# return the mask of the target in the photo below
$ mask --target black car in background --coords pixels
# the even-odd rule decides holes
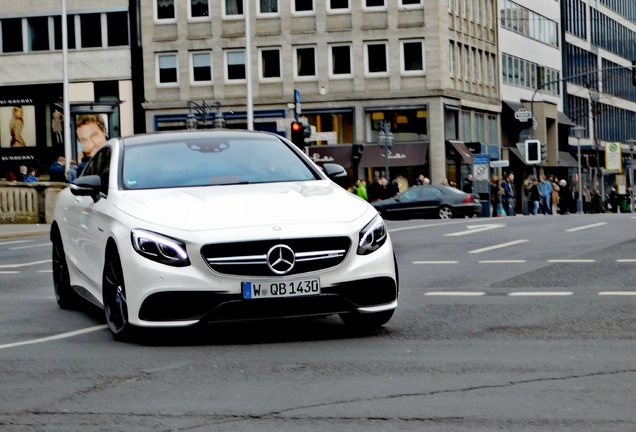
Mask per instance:
[[[391,198],[371,203],[385,219],[403,219],[431,217],[435,218],[448,219],[455,217],[472,217],[477,215],[481,212],[482,206],[478,194],[468,194],[453,187],[425,185],[426,186],[415,186]]]

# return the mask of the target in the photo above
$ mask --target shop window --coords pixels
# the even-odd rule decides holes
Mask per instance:
[[[243,0],[224,0],[224,16],[238,16],[243,15]]]
[[[371,113],[371,127],[372,131],[380,131],[382,122],[387,121],[391,122],[391,130],[396,136],[396,140],[410,140],[414,138],[411,134],[416,134],[418,139],[424,138],[428,136],[427,111],[426,106],[418,109],[374,112]]]
[[[192,53],[191,59],[192,63],[192,73],[191,77],[193,83],[200,83],[204,82],[208,83],[212,81],[211,66],[211,55],[208,51],[203,53]]]
[[[22,19],[2,19],[0,22],[2,30],[2,49],[4,53],[21,52],[23,51],[22,27]]]
[[[350,76],[352,72],[351,65],[351,45],[342,45],[340,46],[331,46],[331,59],[330,57],[331,65],[331,72],[333,76],[338,76],[342,77],[344,75]]]
[[[155,12],[157,20],[175,20],[176,18],[175,4],[174,0],[155,0],[155,5],[156,7]]]
[[[80,14],[80,24],[81,46],[83,48],[95,48],[102,47],[101,18],[101,14]]]
[[[293,0],[294,12],[310,12],[314,10],[313,4],[313,0]]]
[[[49,40],[48,21],[48,17],[35,17],[27,19],[28,29],[28,51],[50,51]]]
[[[168,54],[164,55],[158,55],[158,84],[174,84],[178,83],[178,62],[176,54]]]
[[[294,58],[296,64],[295,65],[296,77],[316,77],[315,60],[315,47],[304,47],[302,48],[296,48],[296,54]]]
[[[384,7],[385,5],[385,1],[383,0],[364,0],[364,6],[369,8],[370,7]]]
[[[281,76],[280,53],[280,49],[262,49],[260,58],[261,66],[261,78],[264,79],[280,78]]]
[[[55,50],[63,50],[62,37],[62,23],[61,16],[53,16],[54,26],[54,36]],[[74,15],[67,15],[67,31],[68,49],[76,49],[75,36],[75,24]]]
[[[190,10],[190,18],[205,18],[209,16],[209,0],[189,0]]]
[[[279,0],[259,0],[259,13],[262,14],[276,14],[279,12],[278,1]]]
[[[409,6],[420,5],[422,4],[422,0],[401,0],[400,2],[401,6]],[[450,6],[450,3],[449,4]]]
[[[109,47],[122,46],[129,46],[128,16],[128,12],[117,12],[115,13],[109,13],[106,15],[107,19],[108,45]]]
[[[226,51],[226,76],[227,80],[243,80],[246,78],[245,61],[245,52],[242,50],[238,51]]]
[[[365,53],[367,58],[365,58],[367,66],[367,73],[372,74],[385,74],[388,72],[387,55],[387,47],[385,43],[379,44],[367,44]]]

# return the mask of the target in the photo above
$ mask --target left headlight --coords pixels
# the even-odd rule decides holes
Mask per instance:
[[[177,267],[189,266],[191,264],[187,252],[186,247],[184,242],[152,232],[139,229],[133,229],[131,235],[132,245],[136,252],[148,259],[164,264]]]
[[[367,255],[379,249],[386,241],[388,237],[388,231],[385,222],[378,214],[375,218],[362,229],[359,235],[359,239],[357,253],[359,255]]]

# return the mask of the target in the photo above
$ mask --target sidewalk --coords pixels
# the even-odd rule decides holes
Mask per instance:
[[[50,232],[50,225],[46,224],[0,224],[0,239],[6,239],[36,236],[48,236]]]

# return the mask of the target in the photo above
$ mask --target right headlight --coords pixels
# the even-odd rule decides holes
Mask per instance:
[[[190,262],[184,242],[152,232],[140,229],[133,229],[131,232],[131,239],[134,250],[142,256],[153,261],[176,267],[190,266]]]
[[[388,237],[388,231],[385,222],[378,214],[374,219],[363,228],[359,234],[359,239],[357,251],[357,255],[367,255],[379,249],[386,241]]]

